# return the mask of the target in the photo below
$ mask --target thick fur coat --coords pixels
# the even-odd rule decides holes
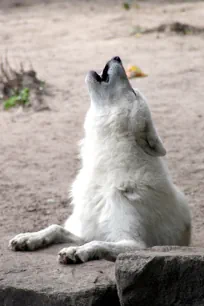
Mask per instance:
[[[127,78],[123,67],[120,58],[116,57],[107,63],[101,76],[92,71],[87,75],[86,82],[89,90],[91,102],[85,121],[85,136],[81,144],[81,168],[72,186],[71,193],[73,212],[65,223],[64,227],[53,225],[39,232],[22,234],[18,235],[10,241],[10,247],[15,250],[35,249],[52,243],[65,242],[77,243],[81,246],[68,247],[61,250],[59,254],[59,263],[74,263],[103,258],[113,260],[122,252],[159,245],[175,245],[186,246],[190,244],[191,230],[191,219],[189,209],[185,197],[172,182],[165,162],[162,157],[166,152],[154,125],[149,108],[145,99],[139,91],[132,88]]]

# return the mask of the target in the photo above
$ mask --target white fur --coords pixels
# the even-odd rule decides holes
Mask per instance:
[[[92,74],[88,74],[87,81],[91,98],[91,105],[85,120],[85,137],[81,145],[81,152],[82,166],[73,184],[71,192],[73,212],[66,222],[64,228],[54,226],[36,233],[27,233],[22,244],[22,233],[11,240],[10,247],[15,250],[34,249],[48,244],[66,241],[77,242],[83,246],[65,248],[59,254],[59,262],[64,263],[79,262],[99,258],[115,260],[119,253],[140,248],[151,247],[157,245],[186,245],[190,244],[191,222],[189,209],[183,194],[176,188],[171,179],[166,165],[160,156],[165,155],[165,150],[154,126],[149,109],[145,100],[138,90],[133,91],[127,79],[117,79],[119,75],[123,78],[124,70],[115,60],[109,62],[109,73],[111,78],[110,85],[102,84],[100,88]],[[34,234],[35,240],[39,232],[43,243],[32,242],[31,247],[25,242]]]

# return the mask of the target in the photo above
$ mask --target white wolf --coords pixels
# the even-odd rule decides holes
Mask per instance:
[[[175,245],[186,246],[190,244],[191,230],[191,221],[190,212],[183,194],[176,188],[171,179],[165,164],[160,156],[164,156],[166,152],[153,123],[150,111],[144,97],[138,90],[133,90],[128,80],[120,58],[116,56],[106,64],[101,76],[93,71],[89,72],[86,79],[91,100],[91,104],[85,120],[85,137],[82,143],[81,152],[82,166],[73,184],[71,194],[72,198],[73,212],[63,227],[58,225],[52,225],[38,232],[19,234],[10,241],[9,245],[11,249],[16,251],[33,250],[55,243],[69,242],[76,246],[64,248],[59,252],[59,262],[64,264],[84,262],[95,259],[102,259],[115,260],[119,253],[160,245]]]

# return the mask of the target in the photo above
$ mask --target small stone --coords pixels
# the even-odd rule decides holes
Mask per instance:
[[[49,199],[47,199],[47,203],[50,204],[54,204],[55,202],[55,200],[51,198]]]

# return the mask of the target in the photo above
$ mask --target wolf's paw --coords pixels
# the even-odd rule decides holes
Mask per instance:
[[[9,248],[14,251],[31,251],[36,249],[42,246],[43,242],[42,240],[37,233],[23,233],[17,235],[12,239],[9,242]]]
[[[64,248],[60,251],[58,255],[58,259],[59,263],[64,264],[72,264],[83,263],[89,261],[89,260],[98,259],[98,255],[97,257],[98,251],[98,243],[94,241],[84,245],[76,247],[70,247]]]

